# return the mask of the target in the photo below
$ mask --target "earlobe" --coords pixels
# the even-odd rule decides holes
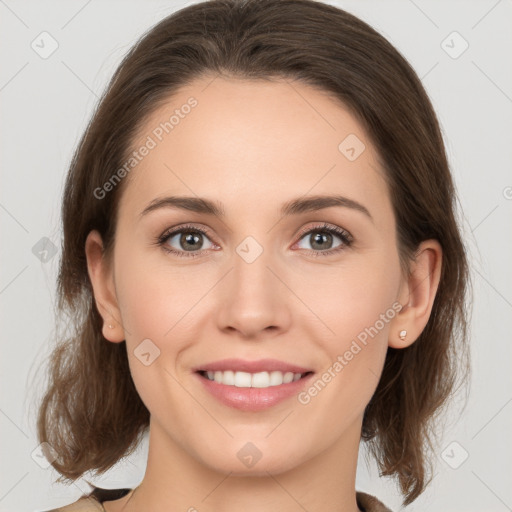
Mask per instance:
[[[121,317],[117,301],[111,268],[103,254],[103,243],[100,233],[96,230],[92,230],[87,237],[85,245],[85,250],[87,261],[88,272],[93,290],[96,307],[103,319],[102,333],[107,340],[118,343],[125,340],[124,331],[120,321]]]
[[[419,245],[415,259],[411,264],[411,270],[401,289],[399,300],[402,308],[394,319],[390,331],[388,345],[393,348],[405,348],[411,345],[420,335],[427,324],[431,314],[441,275],[442,257],[442,248],[438,241],[433,239],[424,241]]]

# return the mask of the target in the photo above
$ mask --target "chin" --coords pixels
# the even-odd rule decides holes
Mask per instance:
[[[234,476],[268,476],[268,473],[275,474],[279,474],[290,470],[301,463],[297,458],[297,450],[291,450],[289,446],[284,450],[281,451],[275,448],[267,447],[258,450],[256,442],[237,443],[236,447],[228,447],[224,446],[225,449],[221,456],[217,457],[212,453],[210,457],[202,459],[204,464],[216,471],[223,473],[229,473]],[[230,451],[233,455],[229,456]]]

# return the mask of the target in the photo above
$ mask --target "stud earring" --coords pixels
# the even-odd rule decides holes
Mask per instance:
[[[407,333],[407,331],[405,330],[403,330],[399,332],[399,337],[401,340],[405,340]]]
[[[110,324],[109,325],[108,327],[111,329],[115,327],[114,326]]]

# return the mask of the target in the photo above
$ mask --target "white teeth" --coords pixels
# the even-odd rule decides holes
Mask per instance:
[[[236,372],[234,375],[234,385],[237,387],[251,387],[251,375],[250,373],[242,372]],[[218,372],[222,376],[223,372]],[[223,382],[223,378],[222,377],[222,382]]]
[[[303,375],[300,373],[287,372],[285,373],[279,371],[265,372],[267,371],[252,374],[247,372],[219,371],[206,371],[207,378],[221,384],[239,387],[246,387],[265,388],[288,383],[299,380]]]
[[[223,371],[222,382],[223,382],[228,385],[235,385],[235,373],[232,371],[225,371],[224,373]]]
[[[251,382],[251,387],[256,387],[261,388],[268,387],[270,384],[270,378],[268,373],[266,372],[259,372],[261,373],[256,373],[252,375]]]

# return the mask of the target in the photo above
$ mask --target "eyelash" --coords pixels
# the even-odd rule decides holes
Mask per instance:
[[[335,248],[323,251],[308,250],[313,257],[324,256],[329,256],[339,252],[350,246],[353,242],[353,238],[348,231],[333,225],[325,223],[310,228],[303,232],[299,233],[299,241],[306,235],[318,232],[325,232],[336,235],[342,240],[342,244]],[[206,250],[194,251],[177,251],[169,247],[166,243],[172,236],[183,232],[203,235],[209,238],[206,230],[192,225],[183,225],[178,228],[167,231],[157,238],[156,244],[162,247],[165,252],[173,254],[179,257],[186,257],[193,258],[201,255]]]

